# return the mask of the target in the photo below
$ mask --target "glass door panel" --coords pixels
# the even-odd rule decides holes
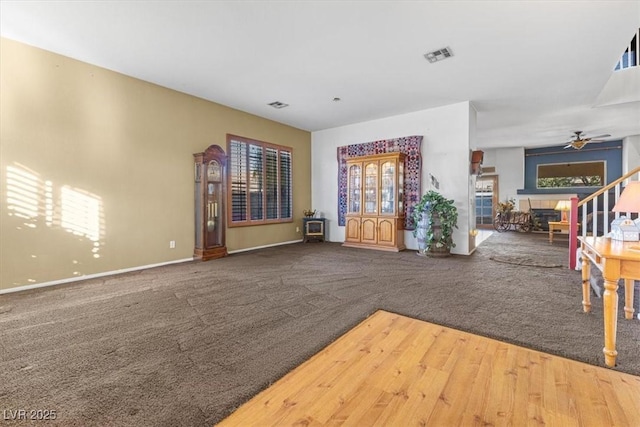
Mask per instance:
[[[395,180],[395,162],[387,161],[381,165],[381,214],[394,214]]]
[[[402,216],[404,208],[403,202],[404,200],[404,163],[400,162],[398,166],[398,214]]]
[[[485,226],[493,224],[493,219],[495,215],[494,209],[495,205],[495,200],[497,200],[497,181],[496,177],[483,177],[483,179],[478,179],[476,182],[476,191],[475,195],[476,199],[476,226]]]
[[[360,193],[361,171],[361,167],[358,165],[352,165],[349,170],[348,175],[349,179],[348,186],[349,191],[348,196],[348,213],[359,213],[360,211],[361,196]]]
[[[206,215],[207,215],[206,229],[207,237],[207,247],[223,245],[222,228],[225,224],[221,224],[221,216],[223,203],[222,196],[222,165],[216,160],[211,160],[208,165],[207,170],[207,189],[206,193],[207,207]]]
[[[378,182],[378,167],[377,163],[368,163],[365,168],[365,181],[364,192],[365,190],[364,199],[364,213],[374,214],[377,213]]]

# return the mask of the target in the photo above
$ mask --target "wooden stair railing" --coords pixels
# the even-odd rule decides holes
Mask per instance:
[[[587,222],[587,213],[588,203],[592,202],[592,235],[598,236],[598,200],[599,196],[603,196],[603,212],[602,216],[603,236],[609,233],[609,216],[610,212],[609,205],[609,191],[614,188],[614,199],[616,203],[620,195],[623,183],[636,175],[636,179],[640,180],[640,166],[631,171],[580,201],[577,197],[571,198],[571,204],[569,232],[569,268],[575,269],[577,260],[576,253],[578,246],[578,242],[577,238],[578,234],[578,209],[582,207],[581,236],[587,236],[588,223]],[[619,218],[619,213],[615,213],[615,218]]]

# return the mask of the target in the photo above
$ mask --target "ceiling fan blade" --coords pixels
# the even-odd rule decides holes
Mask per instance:
[[[591,140],[599,138],[604,138],[612,136],[608,134],[603,134],[601,135],[596,136],[592,137],[589,137],[590,141]]]
[[[566,149],[574,146],[571,144],[569,144],[564,147],[562,148]]]

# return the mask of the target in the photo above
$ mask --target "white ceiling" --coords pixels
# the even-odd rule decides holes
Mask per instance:
[[[640,25],[640,1],[189,1],[0,1],[0,29],[3,36],[302,129],[314,131],[471,100],[478,112],[477,145],[481,148],[558,145],[569,140],[573,130],[583,130],[590,136],[607,133],[614,139],[640,134],[640,95],[637,84],[628,86],[632,94],[619,103],[602,93],[621,54]],[[422,54],[447,46],[454,52],[454,57],[431,65]],[[277,110],[266,105],[276,100],[290,105]]]

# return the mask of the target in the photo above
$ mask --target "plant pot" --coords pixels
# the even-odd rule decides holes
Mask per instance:
[[[426,255],[429,257],[449,257],[451,254],[450,249],[445,246],[439,247],[435,247],[437,246],[433,245],[427,249]]]
[[[426,255],[430,257],[445,257],[450,256],[450,249],[447,245],[438,246],[435,244],[430,244],[427,249]],[[432,223],[429,225],[433,234],[435,241],[440,241],[442,238],[442,231],[440,219],[438,213],[434,212],[432,214]]]
[[[429,227],[429,220],[428,215],[426,212],[422,214],[421,220],[417,222],[416,227],[416,236],[418,248],[417,254],[424,256],[427,249],[427,243],[426,241],[427,231]]]
[[[418,249],[418,255],[439,256],[449,256],[451,248],[455,247],[451,234],[457,226],[458,213],[453,200],[446,199],[440,194],[431,190],[422,196],[419,202],[415,206],[411,216],[416,227],[413,234],[417,239]],[[426,250],[422,248],[426,245]]]

